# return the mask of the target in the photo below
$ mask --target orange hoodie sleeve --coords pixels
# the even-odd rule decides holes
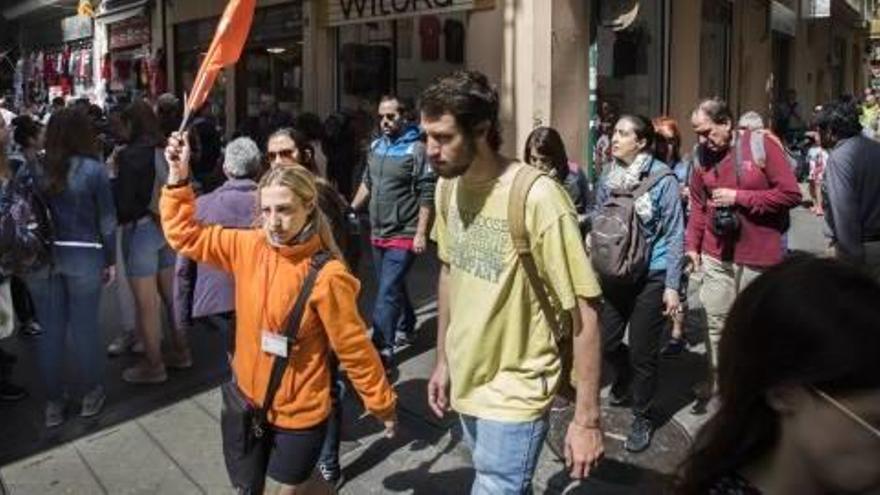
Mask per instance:
[[[164,234],[171,248],[180,254],[195,261],[209,263],[229,272],[232,271],[249,231],[236,229],[227,229],[216,225],[208,226],[200,224],[195,218],[196,205],[195,194],[190,186],[171,188],[163,187],[160,202],[161,217]]]
[[[357,299],[360,286],[356,278],[351,275],[339,261],[331,261],[323,269],[315,286],[311,302],[313,310],[318,314],[332,347],[350,380],[360,395],[368,411],[381,420],[386,420],[393,416],[396,409],[397,397],[387,379],[377,351],[368,338],[365,325],[359,314]]]

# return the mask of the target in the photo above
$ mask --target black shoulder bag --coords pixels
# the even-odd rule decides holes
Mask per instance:
[[[282,379],[288,360],[275,356],[262,407],[258,407],[243,394],[233,379],[221,386],[222,399],[221,422],[223,452],[228,474],[233,485],[243,494],[262,494],[271,444],[271,435],[267,417]],[[309,270],[293,307],[285,322],[284,336],[288,338],[288,356],[292,358],[292,348],[301,323],[304,311],[319,272],[331,257],[328,252],[319,252],[312,258]]]

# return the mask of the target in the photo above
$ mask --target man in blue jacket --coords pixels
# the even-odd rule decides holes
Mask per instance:
[[[415,316],[405,285],[406,276],[416,256],[425,251],[432,213],[436,177],[426,159],[425,148],[419,127],[406,118],[409,109],[397,96],[384,96],[380,102],[378,112],[381,134],[371,145],[361,185],[352,203],[352,209],[358,211],[368,202],[374,260],[379,286],[372,316],[373,339],[388,373],[393,367],[393,350],[397,333],[405,340],[412,337],[415,324]]]

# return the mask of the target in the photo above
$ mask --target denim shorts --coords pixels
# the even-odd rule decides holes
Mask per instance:
[[[520,495],[532,493],[532,479],[540,452],[549,427],[547,415],[535,420],[523,422],[508,422],[484,419],[462,414],[460,418],[465,440],[471,451],[476,474],[470,495]]]
[[[174,251],[169,247],[159,226],[151,217],[146,217],[136,221],[122,226],[122,251],[127,277],[147,277],[156,275],[163,270],[174,266],[176,259]]]

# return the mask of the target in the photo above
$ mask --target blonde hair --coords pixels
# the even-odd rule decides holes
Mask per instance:
[[[329,221],[319,207],[318,200],[318,191],[315,175],[303,166],[296,165],[294,166],[277,167],[268,171],[261,179],[259,185],[259,191],[271,186],[282,186],[289,190],[305,205],[312,205],[313,209],[309,219],[320,238],[322,245],[338,260],[344,262],[344,258],[334,238]],[[261,194],[257,195],[258,211],[262,211]]]

